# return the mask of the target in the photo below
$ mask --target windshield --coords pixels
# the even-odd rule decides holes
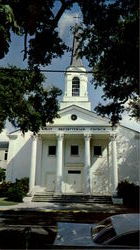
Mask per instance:
[[[104,220],[97,224],[96,227],[92,227],[91,230],[92,236],[93,236],[101,231],[102,229],[112,226],[112,222],[111,222],[110,218],[108,218]]]
[[[108,227],[104,229],[98,234],[94,237],[94,242],[97,243],[103,244],[105,242],[115,237],[116,235],[114,228],[111,226],[112,227]]]
[[[104,220],[97,224],[96,227],[92,227],[91,230],[91,232],[94,242],[99,243],[103,243],[108,240],[109,240],[117,235],[116,234],[116,233],[113,227],[112,222],[110,218],[108,218]]]

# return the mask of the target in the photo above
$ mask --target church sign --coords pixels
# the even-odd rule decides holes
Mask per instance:
[[[87,127],[89,126],[85,127],[74,126],[69,126],[67,127],[43,127],[41,131],[40,129],[40,134],[51,133],[49,132],[54,133],[60,132],[71,133],[79,133],[88,132],[92,133],[97,132],[97,131],[103,133],[101,132],[106,132],[106,133],[110,131],[111,128],[109,127],[93,126]]]

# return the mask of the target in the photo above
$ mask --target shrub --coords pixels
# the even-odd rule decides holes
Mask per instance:
[[[140,188],[139,186],[134,184],[135,183],[130,183],[126,180],[122,181],[118,184],[117,192],[118,196],[119,197],[123,198],[123,201],[124,205],[125,205],[129,207],[139,207],[139,194]]]
[[[29,187],[29,178],[25,177],[21,179],[19,180],[20,179],[16,179],[16,183],[19,187],[20,185],[20,187],[26,195],[27,191],[28,193]]]
[[[21,202],[24,196],[26,196],[27,192],[28,192],[29,184],[29,179],[25,177],[25,178],[20,179],[19,181],[17,178],[15,183],[11,183],[13,184],[8,188],[7,195],[7,199],[11,201],[14,201]]]
[[[7,197],[7,192],[9,188],[12,184],[13,183],[3,181],[0,185],[0,197]]]
[[[5,180],[6,174],[5,175],[6,169],[2,168],[0,168],[0,169],[0,182]]]

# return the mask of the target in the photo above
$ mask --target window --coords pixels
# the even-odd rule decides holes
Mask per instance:
[[[101,156],[102,154],[102,147],[100,146],[94,146],[94,155],[97,156]]]
[[[116,233],[113,227],[111,226],[112,227],[108,227],[104,229],[99,233],[95,236],[94,241],[95,243],[102,244],[108,240],[109,240],[117,235],[116,234]]]
[[[71,118],[74,122],[77,118],[77,115],[73,114],[72,113]]]
[[[78,77],[74,77],[72,80],[72,96],[79,96],[80,94],[80,81]]]
[[[8,150],[5,150],[4,156],[4,160],[7,160],[8,156]]]
[[[81,174],[81,171],[77,170],[70,170],[69,169],[68,174]]]
[[[108,227],[112,226],[112,223],[110,218],[108,218],[104,220],[99,223],[95,226],[92,227],[91,232],[93,237],[102,230]]]
[[[56,154],[56,146],[49,146],[48,149],[48,155],[51,156],[55,156]]]
[[[79,155],[79,149],[77,145],[72,145],[71,148],[71,155],[75,155],[73,156]]]

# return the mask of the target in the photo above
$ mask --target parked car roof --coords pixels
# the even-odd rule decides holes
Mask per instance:
[[[119,235],[123,233],[127,233],[127,232],[139,230],[140,228],[139,229],[140,223],[140,215],[138,214],[118,214],[120,215],[115,215],[110,217],[110,218],[112,222],[112,224],[115,230],[117,235]]]
[[[94,242],[98,244],[111,244],[115,245],[119,243],[120,241],[120,245],[130,245],[135,246],[139,245],[139,233],[140,227],[139,229],[140,223],[140,215],[138,214],[121,214],[117,215],[111,216],[102,221],[91,228],[91,232],[92,236]]]

